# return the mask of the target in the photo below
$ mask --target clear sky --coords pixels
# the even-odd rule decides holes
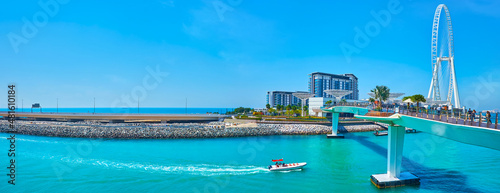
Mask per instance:
[[[7,84],[16,83],[18,92],[18,101],[24,100],[25,107],[37,101],[45,107],[55,107],[57,97],[60,107],[91,107],[95,96],[97,107],[133,106],[138,96],[142,107],[183,107],[187,98],[189,107],[229,107],[246,106],[260,108],[265,107],[267,90],[307,91],[308,74],[317,71],[337,74],[354,73],[359,79],[360,98],[367,98],[367,93],[377,85],[386,85],[394,92],[427,95],[431,78],[430,50],[432,19],[438,2],[429,0],[373,1],[280,1],[218,0],[185,1],[169,0],[128,0],[114,1],[40,0],[48,4],[40,6],[38,1],[19,0],[15,1],[3,1],[0,10],[0,63],[2,71],[0,78],[4,102],[0,102],[0,108],[5,108]],[[492,0],[473,1],[462,0],[458,1],[443,1],[451,11],[455,41],[455,65],[462,104],[480,109],[500,109],[500,47],[500,1]],[[400,3],[387,22],[378,23],[379,31],[371,31],[368,41],[349,56],[342,51],[341,46],[347,44],[355,46],[356,28],[362,29],[378,21],[370,12],[390,11],[392,3]]]

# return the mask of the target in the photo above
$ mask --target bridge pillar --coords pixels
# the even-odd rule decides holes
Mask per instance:
[[[390,125],[388,131],[388,137],[387,160],[388,158],[387,167],[387,173],[383,174],[372,175],[371,178],[372,183],[379,188],[384,188],[401,186],[410,185],[415,185],[420,184],[420,179],[416,176],[408,172],[401,173],[401,167],[403,148],[404,143],[405,127]]]
[[[338,127],[339,117],[339,113],[332,112],[332,134],[328,134],[327,137],[328,138],[343,138],[345,137],[341,134],[338,134]]]
[[[388,153],[387,174],[391,177],[396,178],[400,177],[401,166],[403,147],[404,143],[405,127],[399,126],[389,126],[388,133]]]

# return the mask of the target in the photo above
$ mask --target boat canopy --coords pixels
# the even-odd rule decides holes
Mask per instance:
[[[283,158],[275,160],[271,160],[274,162],[283,161]]]

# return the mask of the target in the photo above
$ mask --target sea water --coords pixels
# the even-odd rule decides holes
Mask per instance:
[[[10,159],[7,155],[10,143],[7,139],[11,134],[0,133],[0,192],[196,192],[386,192],[494,192],[500,190],[500,184],[497,177],[500,170],[500,151],[461,143],[423,133],[407,134],[405,138],[403,156],[403,171],[410,171],[421,178],[421,185],[394,188],[387,190],[378,190],[370,181],[370,175],[387,173],[387,136],[376,137],[371,132],[346,134],[344,139],[327,139],[325,135],[297,136],[271,136],[209,139],[187,139],[135,140],[68,138],[15,135],[15,185],[8,184],[8,168]],[[281,159],[289,163],[304,162],[308,164],[304,169],[285,172],[270,172],[267,168],[272,159]]]

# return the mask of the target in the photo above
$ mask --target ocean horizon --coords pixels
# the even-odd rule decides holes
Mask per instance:
[[[133,113],[156,114],[197,114],[216,113],[223,114],[230,111],[232,111],[236,108],[215,108],[191,107],[187,108],[179,107],[150,107],[130,108],[121,108],[99,107],[95,107],[95,113]],[[92,107],[90,108],[51,108],[33,109],[33,112],[54,113],[94,113],[94,108]],[[15,110],[17,112],[31,112],[31,108],[20,108]],[[6,108],[0,108],[0,111],[10,111]]]

